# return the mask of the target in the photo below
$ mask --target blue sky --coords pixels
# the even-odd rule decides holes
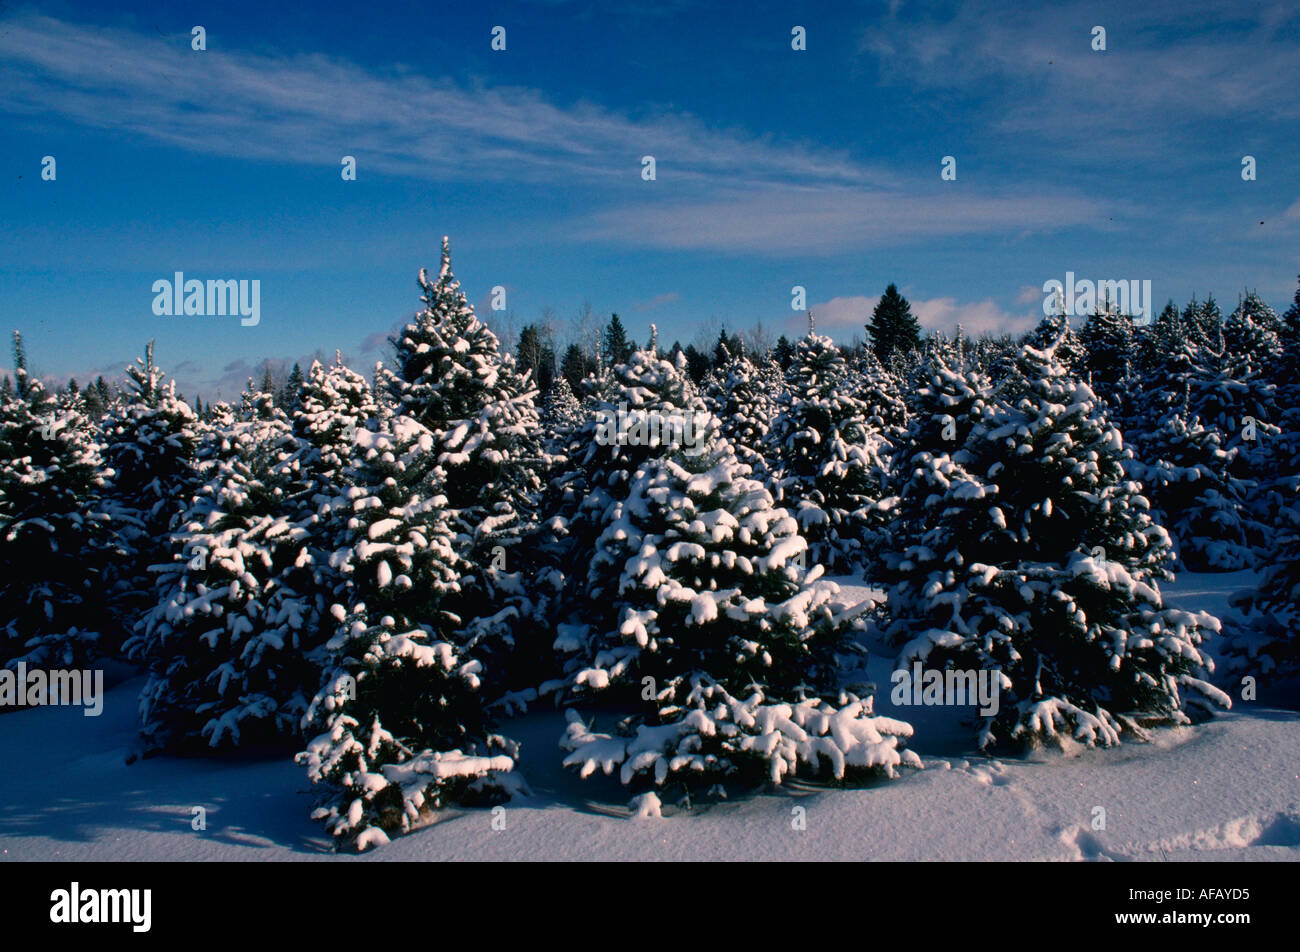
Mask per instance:
[[[383,357],[382,339],[417,308],[416,270],[436,266],[441,235],[451,235],[455,271],[484,317],[513,330],[551,310],[562,338],[585,301],[602,321],[617,310],[638,339],[657,321],[662,339],[689,342],[760,321],[774,333],[802,333],[807,320],[790,309],[790,287],[804,285],[822,331],[850,340],[887,283],[897,282],[927,327],[1020,332],[1041,317],[1042,283],[1052,278],[1151,279],[1156,303],[1214,292],[1230,308],[1245,287],[1281,308],[1290,300],[1300,268],[1300,11],[1291,3],[949,3],[772,4],[535,2],[292,6],[262,3],[26,4],[6,0],[0,12],[0,302],[4,327],[23,330],[34,369],[57,378],[115,375],[154,337],[159,361],[187,393],[231,398],[265,358],[296,361],[339,350],[358,368]],[[189,277],[261,280],[261,323],[251,328],[230,317],[155,317],[151,284],[178,271]],[[491,287],[506,286],[510,322],[486,310]],[[357,181],[341,180],[340,156],[357,157]],[[940,181],[942,156],[957,158],[957,180]],[[641,180],[641,156],[656,156],[657,180]],[[1242,156],[1256,156],[1258,180],[1242,181]],[[57,180],[41,181],[41,158],[56,157]],[[793,26],[807,28],[807,50],[791,50]],[[207,50],[191,50],[192,26],[206,28]],[[1106,27],[1106,52],[1091,50],[1093,26]],[[507,50],[491,50],[491,29],[505,26]]]

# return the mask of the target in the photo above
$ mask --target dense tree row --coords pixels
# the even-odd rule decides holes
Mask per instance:
[[[1165,310],[1147,326],[1104,307],[1077,327],[1057,314],[1022,340],[921,335],[907,303],[891,284],[867,326],[870,347],[841,347],[815,332],[758,353],[724,332],[711,353],[632,342],[617,315],[604,330],[598,360],[555,350],[533,327],[510,356],[465,301],[444,246],[439,276],[419,275],[422,309],[392,341],[393,360],[369,381],[335,358],[195,412],[155,364],[151,345],[115,394],[108,385],[50,393],[31,375],[16,337],[16,378],[0,395],[0,662],[73,667],[110,655],[135,661],[148,674],[140,701],[144,753],[274,746],[293,748],[320,795],[316,815],[344,847],[363,849],[415,828],[445,802],[493,802],[522,789],[510,718],[538,703],[568,708],[563,762],[581,774],[616,773],[651,814],[664,787],[779,781],[791,773],[842,779],[915,765],[908,724],[874,714],[870,687],[854,686],[869,628],[897,650],[898,663],[994,671],[1005,701],[978,733],[981,746],[1073,739],[1105,747],[1225,704],[1208,650],[1271,678],[1295,672],[1300,513],[1300,295],[1282,318],[1251,294],[1225,319],[1212,299]],[[1181,567],[1211,571],[1269,567],[1215,642],[1220,620],[1166,607],[1158,585]],[[872,615],[846,603],[826,574],[855,573],[886,586],[889,601]]]

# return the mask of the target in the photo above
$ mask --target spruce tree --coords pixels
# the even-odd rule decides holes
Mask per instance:
[[[785,335],[781,335],[773,349],[772,356],[782,371],[783,372],[787,369],[794,354],[794,346]]]
[[[908,724],[872,715],[871,699],[837,693],[840,656],[858,652],[834,585],[820,580],[821,567],[805,568],[800,557],[806,546],[795,523],[717,435],[718,421],[708,418],[706,451],[696,456],[674,449],[646,459],[636,472],[626,499],[610,506],[587,579],[605,595],[592,600],[586,625],[562,627],[556,647],[573,655],[571,686],[576,696],[632,712],[615,734],[595,732],[572,710],[562,746],[570,752],[564,762],[584,776],[618,769],[622,783],[647,792],[637,799],[638,809],[658,810],[657,790],[674,783],[711,785],[722,779],[780,782],[788,774],[825,775],[838,779],[875,771],[893,777],[898,766],[920,764],[898,741],[912,732]]]
[[[277,403],[287,414],[292,415],[297,409],[297,402],[305,379],[299,363],[295,363],[278,398]]]
[[[768,437],[767,455],[783,503],[791,508],[803,534],[808,539],[810,556],[833,572],[863,567],[884,523],[882,480],[890,442],[872,418],[873,409],[861,398],[845,360],[830,339],[811,332],[797,343],[794,357],[786,373],[786,391]]]
[[[734,448],[739,459],[758,473],[766,473],[768,468],[764,454],[765,444],[783,384],[779,369],[768,360],[757,366],[742,354],[728,357],[712,377],[704,393],[704,399],[711,412],[720,419],[722,434]]]
[[[532,383],[501,350],[497,337],[476,317],[452,271],[448,239],[443,240],[441,271],[435,282],[422,270],[419,277],[424,307],[396,341],[396,372],[386,375],[389,390],[404,414],[412,417],[434,434],[435,460],[444,473],[442,484],[458,554],[470,567],[462,580],[462,619],[482,641],[493,645],[488,669],[513,683],[524,677],[507,660],[512,657],[525,666],[536,653],[534,642],[540,635],[542,607],[531,597],[524,580],[537,569],[528,540],[537,529],[537,507],[548,462],[542,444],[541,424]],[[487,692],[491,698],[505,687],[494,683]]]
[[[14,332],[15,392],[0,401],[0,607],[0,665],[12,666],[18,662],[49,668],[81,667],[99,655],[104,615],[102,569],[107,543],[107,518],[102,514],[99,499],[108,470],[104,466],[89,423],[74,404],[60,403],[29,373],[20,335]]]
[[[700,436],[697,424],[706,418],[706,405],[687,376],[684,354],[673,362],[649,349],[636,349],[627,362],[610,367],[608,380],[589,400],[581,427],[573,432],[566,451],[558,454],[564,464],[552,480],[546,506],[559,537],[555,545],[570,585],[572,602],[579,604],[600,599],[602,591],[588,591],[576,580],[585,576],[595,540],[603,530],[610,507],[627,498],[635,471],[648,459],[673,448],[664,442],[665,435],[684,444],[689,435],[694,446]],[[658,423],[677,421],[678,428],[665,433]]]
[[[899,293],[896,285],[890,283],[873,311],[872,319],[866,326],[871,342],[872,351],[882,364],[888,365],[895,353],[908,353],[919,349],[921,341],[920,328],[916,318],[912,315],[909,302]]]
[[[582,380],[597,369],[594,361],[590,360],[579,345],[575,343],[569,345],[565,352],[560,365],[560,374],[567,382],[575,394],[579,392]]]
[[[606,361],[611,365],[625,362],[631,355],[635,347],[628,339],[625,329],[617,313],[614,313],[604,332],[602,352]]]
[[[1057,310],[1051,315],[1045,317],[1024,339],[1024,345],[1037,350],[1051,349],[1066,371],[1079,377],[1087,372],[1088,350],[1071,325],[1068,317],[1059,305]],[[1010,360],[1001,370],[1008,373],[1015,373],[1019,354],[1014,350],[1009,354]],[[1002,373],[994,370],[995,379],[1001,377]]]
[[[164,382],[165,374],[154,362],[154,342],[147,343],[144,357],[126,369],[128,384],[125,400],[104,420],[104,458],[113,473],[105,493],[105,508],[111,518],[118,558],[108,567],[107,580],[110,586],[114,617],[123,631],[132,631],[152,605],[155,574],[149,570],[170,560],[169,537],[201,481],[195,465],[198,421],[192,409],[176,395],[174,381]]]
[[[1126,477],[1123,465],[1128,452],[1088,387],[1069,375],[1052,352],[1025,347],[1016,374],[1004,381],[996,403],[951,451],[914,454],[899,504],[903,529],[887,552],[890,634],[900,645],[899,668],[919,662],[932,669],[991,670],[1000,681],[1000,706],[979,731],[980,744],[1060,742],[1065,736],[1088,745],[1113,745],[1124,736],[1144,737],[1147,725],[1187,723],[1190,711],[1230,701],[1205,681],[1214,665],[1200,648],[1205,632],[1219,629],[1215,618],[1164,607],[1157,580],[1171,578],[1169,535],[1154,522],[1139,486]]]
[[[267,390],[244,393],[245,418],[237,420],[219,405],[216,424],[206,431],[196,457],[204,480],[172,536],[172,561],[159,571],[156,602],[127,646],[131,656],[145,664],[150,675],[140,697],[143,751],[189,751],[240,746],[285,745],[297,739],[300,721],[320,676],[314,653],[324,638],[323,617],[330,600],[320,572],[328,558],[315,537],[315,505],[303,467],[311,455]]]
[[[364,850],[417,827],[448,802],[499,798],[520,787],[513,775],[515,744],[492,733],[481,688],[485,674],[480,642],[469,636],[451,603],[461,592],[462,577],[473,568],[458,553],[436,453],[438,437],[412,417],[400,414],[356,435],[362,456],[349,497],[354,516],[349,523],[352,545],[339,557],[351,582],[343,598],[330,608],[336,629],[326,646],[326,673],[303,721],[311,739],[298,758],[319,793],[313,817],[322,820],[340,848]]]
[[[548,437],[548,445],[552,451],[558,453],[567,443],[575,429],[582,424],[583,414],[581,406],[564,376],[558,376],[546,396],[542,417]]]
[[[1263,543],[1268,531],[1251,513],[1246,492],[1249,487],[1230,473],[1237,449],[1225,449],[1221,433],[1203,426],[1197,418],[1187,420],[1178,408],[1167,413],[1154,430],[1145,434],[1142,443],[1143,460],[1130,460],[1125,469],[1141,483],[1160,523],[1169,530],[1180,563],[1190,571],[1235,571],[1254,565],[1256,551]]]
[[[886,368],[869,349],[862,349],[856,355],[851,367],[850,378],[854,387],[854,395],[863,405],[869,427],[891,441],[897,438],[906,427],[908,412],[900,381],[911,374],[907,372],[901,375]]]
[[[1078,336],[1087,353],[1085,367],[1094,390],[1112,400],[1125,385],[1133,371],[1135,327],[1131,316],[1110,308],[1096,312],[1090,316]]]

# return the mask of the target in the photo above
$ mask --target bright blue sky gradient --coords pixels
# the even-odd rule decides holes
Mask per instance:
[[[266,2],[7,5],[0,13],[0,292],[3,327],[23,330],[34,369],[59,378],[117,374],[155,337],[159,362],[190,395],[233,397],[263,359],[304,360],[339,349],[361,370],[383,355],[382,339],[417,308],[416,270],[436,267],[440,235],[451,235],[455,271],[484,318],[491,286],[506,285],[515,329],[552,308],[561,336],[585,299],[602,319],[617,310],[639,340],[656,320],[662,340],[687,342],[761,321],[774,332],[801,333],[807,321],[790,310],[790,286],[805,285],[821,331],[850,340],[887,283],[897,282],[927,327],[1020,332],[1041,317],[1042,282],[1054,278],[1151,279],[1156,303],[1214,292],[1229,310],[1245,287],[1281,308],[1290,300],[1300,266],[1300,15],[1294,4],[1209,2],[992,4],[618,4],[540,0],[536,2],[311,6],[281,11]],[[180,270],[189,277],[261,279],[261,325],[242,328],[237,318],[153,316],[151,282]],[[357,156],[358,181],[341,181],[339,158]],[[41,156],[57,157],[58,181],[41,181]],[[957,181],[940,181],[940,158],[957,157]],[[640,157],[657,158],[658,181],[641,181]],[[1241,157],[1257,157],[1258,181],[1241,181]],[[190,50],[190,27],[207,28],[207,51]],[[793,25],[807,27],[807,52],[790,50]],[[508,51],[492,52],[490,29],[506,26]],[[1090,29],[1106,26],[1108,51],[1092,52]]]

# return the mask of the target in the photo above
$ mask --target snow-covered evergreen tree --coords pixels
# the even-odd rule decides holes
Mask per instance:
[[[191,407],[176,395],[174,380],[164,383],[165,374],[154,362],[152,340],[146,347],[144,357],[126,370],[128,381],[124,399],[104,420],[104,458],[113,475],[105,493],[105,507],[112,519],[116,557],[106,573],[112,596],[113,615],[123,631],[131,631],[153,604],[155,575],[148,570],[171,559],[169,537],[201,481],[195,464],[198,421]]]
[[[329,554],[320,552],[312,535],[316,507],[301,467],[308,450],[266,391],[248,391],[242,400],[247,417],[210,436],[219,444],[200,448],[200,471],[206,478],[173,534],[173,561],[159,570],[157,605],[146,614],[141,631],[128,642],[129,652],[148,667],[150,676],[141,696],[142,739],[146,752],[287,743],[296,737],[303,712],[320,676],[312,654],[323,639],[323,621],[329,587],[320,576]]]
[[[743,354],[732,356],[720,345],[728,359],[712,374],[704,393],[704,398],[710,410],[721,421],[721,433],[732,445],[741,460],[760,474],[767,470],[764,448],[781,389],[780,371],[769,360],[757,365]]]
[[[568,381],[563,375],[558,375],[546,397],[542,415],[550,446],[558,452],[561,447],[566,446],[574,431],[581,425],[583,418],[583,410]]]
[[[536,532],[537,507],[548,462],[542,443],[542,430],[531,377],[517,372],[513,358],[502,351],[496,336],[476,317],[452,271],[448,240],[444,237],[440,275],[432,282],[422,269],[419,279],[424,308],[396,339],[396,369],[386,377],[390,391],[402,410],[434,434],[436,461],[446,475],[442,486],[458,554],[468,563],[462,586],[467,592],[465,622],[481,629],[482,636],[497,646],[489,667],[495,676],[508,676],[507,658],[515,654],[521,640],[534,641],[544,621],[545,606],[529,596],[525,580],[536,573],[546,574],[524,542]]]
[[[1042,350],[1052,348],[1058,360],[1067,372],[1077,375],[1085,374],[1089,352],[1065,313],[1062,301],[1058,298],[1057,306],[1053,314],[1046,316],[1024,340],[1024,345],[1034,349]],[[1014,360],[1008,370],[1013,370],[1018,362]]]
[[[425,425],[438,439],[439,462],[447,472],[448,503],[455,512],[452,525],[475,540],[475,552],[491,548],[509,528],[527,515],[540,488],[539,471],[546,465],[540,442],[540,424],[532,380],[516,371],[513,358],[501,350],[497,337],[476,317],[451,269],[448,240],[444,237],[441,271],[433,283],[422,269],[420,279],[424,309],[396,340],[397,366],[389,384],[403,411]]]
[[[357,438],[363,457],[348,497],[354,514],[349,524],[353,545],[343,556],[350,585],[344,600],[330,608],[337,628],[328,645],[325,678],[303,721],[312,739],[298,757],[320,794],[314,817],[324,821],[340,846],[362,850],[419,826],[432,810],[453,801],[502,795],[516,788],[513,743],[490,733],[481,689],[484,672],[481,640],[467,630],[453,604],[462,593],[461,579],[472,567],[458,554],[437,457],[438,436],[408,415],[398,415],[376,432],[358,431]]]
[[[1223,332],[1225,355],[1230,365],[1238,370],[1247,368],[1267,372],[1281,355],[1283,350],[1282,337],[1284,326],[1274,310],[1253,293],[1247,294],[1225,322]]]
[[[102,556],[107,544],[107,520],[97,499],[110,472],[104,467],[90,425],[75,401],[58,401],[26,369],[20,336],[15,332],[15,388],[0,401],[0,666],[24,661],[36,667],[81,667],[98,654],[104,620]]]
[[[1142,485],[1161,523],[1170,531],[1180,562],[1190,571],[1234,571],[1254,565],[1256,548],[1264,542],[1265,529],[1252,515],[1244,492],[1246,485],[1230,473],[1236,451],[1224,449],[1221,433],[1207,429],[1196,419],[1188,420],[1176,409],[1165,416],[1156,430],[1146,435],[1142,445],[1143,453],[1151,462],[1132,460],[1125,467]]]
[[[1242,614],[1228,633],[1227,660],[1231,667],[1260,672],[1268,683],[1300,673],[1300,638],[1296,633],[1300,618],[1300,372],[1300,289],[1277,329],[1280,350],[1270,364],[1277,395],[1277,432],[1266,437],[1253,461],[1260,471],[1261,487],[1254,500],[1254,515],[1272,530],[1260,548],[1263,575],[1257,587],[1242,594],[1235,603]],[[1275,349],[1270,342],[1258,349],[1266,355]],[[1273,326],[1266,316],[1263,322],[1266,328]]]
[[[836,778],[875,770],[893,776],[898,765],[919,763],[898,741],[912,732],[903,722],[872,716],[871,700],[838,693],[839,656],[856,650],[835,585],[821,580],[822,567],[805,568],[799,557],[806,547],[794,521],[750,475],[725,440],[709,437],[707,451],[695,456],[677,450],[647,459],[636,471],[628,498],[613,504],[590,566],[589,584],[605,594],[592,600],[588,624],[563,626],[556,647],[572,656],[571,690],[633,712],[616,734],[596,733],[573,712],[563,745],[570,753],[564,762],[585,776],[600,769],[639,789],[660,788],[673,782],[712,784],[723,778],[781,780],[787,773],[827,774]],[[719,423],[710,416],[708,428],[715,433]]]
[[[1135,329],[1132,316],[1117,311],[1112,305],[1091,314],[1078,336],[1087,353],[1085,368],[1094,392],[1106,399],[1111,406],[1117,406],[1129,389],[1129,381],[1134,369],[1135,343]]]
[[[802,534],[808,539],[812,559],[835,572],[863,566],[884,521],[882,479],[890,444],[871,408],[859,395],[859,387],[841,354],[830,339],[811,332],[798,342],[786,375],[787,389],[769,435],[767,453],[783,502],[793,510]]]
[[[1223,321],[1221,312],[1214,298],[1212,294],[1203,302],[1197,302],[1194,297],[1185,308],[1182,315],[1182,321],[1190,344],[1195,348],[1212,354],[1221,355],[1225,347]]]
[[[885,368],[870,349],[863,348],[856,356],[850,368],[850,377],[854,386],[854,395],[864,407],[868,426],[891,442],[897,439],[906,428],[908,411],[902,390],[901,380],[914,376],[919,363],[919,351],[906,351],[910,361],[915,354],[917,362],[902,375]]]
[[[1119,433],[1108,424],[1088,386],[1069,376],[1053,354],[1025,347],[1018,374],[1004,382],[998,407],[953,452],[916,456],[899,506],[908,516],[898,544],[887,553],[891,634],[901,645],[900,668],[918,660],[930,668],[984,669],[1000,672],[1000,708],[980,731],[980,743],[1053,740],[1065,733],[1086,744],[1112,745],[1124,735],[1144,736],[1144,725],[1186,722],[1190,708],[1229,700],[1205,681],[1213,664],[1200,648],[1205,630],[1218,630],[1217,619],[1164,607],[1157,580],[1169,577],[1169,535],[1152,520],[1147,502],[1124,472],[1125,449]]]

